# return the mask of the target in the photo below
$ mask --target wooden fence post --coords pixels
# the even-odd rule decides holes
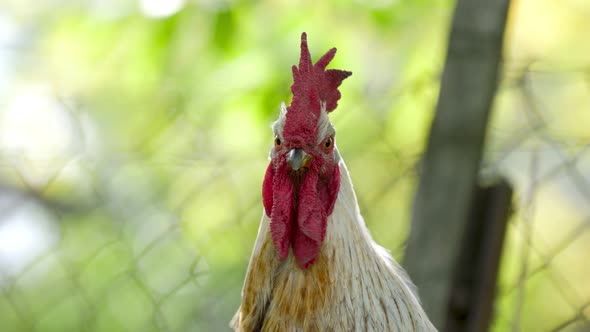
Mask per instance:
[[[489,186],[477,186],[470,214],[462,241],[461,250],[455,269],[446,319],[445,328],[441,331],[456,332],[466,332],[471,331],[478,332],[487,331],[491,322],[498,273],[507,224],[512,208],[512,188],[505,180]]]
[[[414,204],[412,225],[404,261],[404,265],[416,285],[425,309],[434,324],[441,330],[445,326],[455,278],[455,269],[460,258],[462,241],[469,219],[477,181],[490,109],[496,89],[500,67],[503,37],[508,8],[509,0],[458,0],[453,19],[438,103],[422,165],[420,180]]]

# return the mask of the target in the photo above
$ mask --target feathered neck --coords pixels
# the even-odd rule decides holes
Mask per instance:
[[[261,330],[277,331],[322,330],[427,331],[436,331],[421,307],[412,285],[405,273],[386,250],[373,241],[362,218],[349,174],[345,164],[340,157],[339,167],[342,175],[340,188],[333,213],[329,216],[326,237],[316,264],[305,270],[299,268],[291,253],[285,261],[280,261],[272,247],[272,241],[269,231],[269,219],[264,214],[244,285],[242,306],[234,319],[234,326],[239,331],[257,331]]]

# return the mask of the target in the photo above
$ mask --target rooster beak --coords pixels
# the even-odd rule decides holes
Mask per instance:
[[[301,149],[292,149],[287,155],[286,159],[288,163],[292,170],[296,171],[300,169],[301,168],[305,168],[309,167],[309,163],[312,158],[312,156],[308,155],[306,152]]]

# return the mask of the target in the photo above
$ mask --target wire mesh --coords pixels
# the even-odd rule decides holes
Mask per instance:
[[[111,25],[71,17],[51,23],[73,32],[77,44],[92,34],[96,39],[70,54],[59,49],[38,49],[39,45],[4,43],[1,51],[55,78],[48,87],[27,86],[25,93],[2,104],[2,144],[0,148],[0,321],[4,331],[223,331],[238,306],[240,289],[261,213],[260,186],[272,137],[268,125],[278,113],[279,102],[287,96],[292,52],[283,51],[293,40],[268,44],[270,56],[258,48],[240,58],[225,38],[193,42],[205,44],[214,59],[206,57],[205,50],[182,40],[203,21],[214,27],[211,35],[231,34],[231,11],[218,11],[209,22],[208,12],[189,11],[176,19],[183,32],[166,23],[142,28],[133,20],[119,30],[124,37],[115,41],[99,34]],[[502,260],[493,331],[590,331],[590,267],[586,256],[590,249],[590,135],[587,129],[590,105],[590,65],[586,63],[565,67],[560,63],[507,59],[490,126],[482,176],[506,175],[515,186],[517,197]],[[416,173],[438,89],[439,55],[427,69],[422,68],[398,81],[388,75],[399,69],[397,63],[386,66],[393,51],[386,45],[374,53],[383,56],[380,66],[365,64],[372,77],[343,89],[343,99],[333,119],[338,131],[338,147],[349,168],[364,217],[377,242],[391,249],[397,259],[403,254]],[[408,17],[432,18],[435,28],[446,24],[452,7],[445,3],[431,11],[418,7],[403,10]],[[89,77],[76,77],[76,70],[87,66],[99,68]],[[145,75],[139,79],[128,73],[126,66],[134,66]],[[358,39],[377,47],[378,36]],[[255,74],[249,69],[264,64],[271,68]],[[145,48],[135,53],[126,49],[127,43]],[[44,80],[26,71],[24,81]],[[45,58],[65,58],[62,63],[50,65]],[[200,55],[202,64],[193,68],[190,61]],[[166,42],[141,44],[167,35]],[[81,64],[83,56],[91,58],[90,64]],[[42,137],[33,144],[28,135]],[[398,26],[411,24],[402,20]]]
[[[511,221],[508,240],[505,246],[496,317],[496,329],[515,331],[537,330],[556,331],[588,331],[588,303],[589,295],[587,281],[588,267],[580,253],[587,251],[590,223],[589,206],[588,157],[589,136],[585,130],[573,131],[564,130],[564,124],[587,112],[590,100],[588,70],[583,67],[574,69],[558,69],[558,65],[538,61],[516,65],[508,62],[505,67],[505,79],[497,99],[496,113],[502,112],[501,108],[509,107],[521,117],[511,124],[503,123],[500,115],[492,121],[487,159],[482,172],[501,173],[511,178],[518,192],[515,215]],[[570,98],[579,98],[581,108],[570,110],[561,106],[571,102]],[[538,318],[551,312],[555,315],[550,321]],[[502,103],[508,93],[510,106]]]

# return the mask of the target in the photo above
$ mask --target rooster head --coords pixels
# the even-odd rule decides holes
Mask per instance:
[[[332,213],[337,196],[340,183],[340,175],[338,165],[338,156],[335,150],[335,131],[328,118],[328,113],[334,110],[340,97],[338,88],[343,80],[352,74],[351,72],[326,68],[337,51],[333,47],[313,65],[304,32],[301,37],[301,52],[299,66],[292,67],[294,81],[291,87],[293,97],[290,106],[282,105],[279,119],[273,124],[274,144],[270,154],[271,160],[266,172],[263,184],[263,201],[265,212],[270,218],[270,230],[275,248],[280,259],[286,259],[291,247],[299,268],[306,269],[313,264],[318,255],[325,236],[328,216]]]

